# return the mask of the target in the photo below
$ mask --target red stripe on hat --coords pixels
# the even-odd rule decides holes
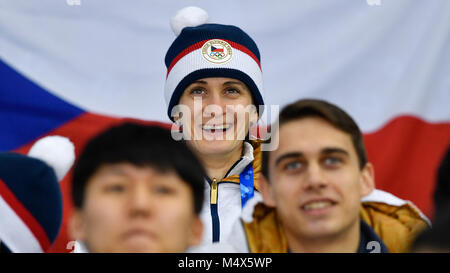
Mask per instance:
[[[215,39],[207,39],[209,40],[204,40],[196,43],[188,47],[178,54],[171,63],[169,67],[166,76],[166,80],[170,72],[177,62],[185,56],[193,51],[201,48],[207,41],[213,40]],[[239,50],[245,53],[251,57],[258,65],[260,69],[262,68],[258,59],[249,49],[242,45],[234,42],[232,41],[221,39],[217,39],[225,41],[231,45],[231,47]]]
[[[245,53],[251,57],[258,65],[262,71],[260,63],[258,59],[254,54],[254,53],[244,46],[240,44],[236,43],[232,41],[224,40],[227,42],[234,48],[235,48]]]
[[[209,40],[204,40],[199,42],[198,42],[188,47],[181,52],[174,58],[169,67],[167,72],[166,77],[167,78],[171,70],[179,60],[191,52],[198,49],[202,47],[205,42]]]
[[[25,208],[22,204],[9,189],[5,183],[0,179],[0,195],[11,208],[19,217],[26,225],[37,239],[41,247],[44,251],[50,248],[51,243],[49,239],[46,234],[43,228],[30,212]]]

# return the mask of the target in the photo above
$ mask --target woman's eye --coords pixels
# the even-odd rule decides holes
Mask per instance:
[[[195,89],[191,90],[190,94],[195,96],[202,95],[206,92],[205,91],[201,89]]]
[[[240,94],[239,90],[232,88],[234,89],[228,89],[224,92],[227,94],[235,95],[236,94]]]

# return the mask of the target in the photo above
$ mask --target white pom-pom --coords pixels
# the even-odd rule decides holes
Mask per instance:
[[[72,142],[67,138],[60,136],[48,136],[37,141],[31,148],[28,154],[28,156],[36,158],[41,160],[45,162],[54,169],[58,180],[60,182],[73,165],[75,158],[74,146]]]
[[[208,13],[204,10],[198,7],[193,6],[189,6],[182,9],[178,11],[176,15],[170,20],[170,24],[172,29],[177,37],[181,32],[184,27],[194,27],[208,22],[209,17]]]

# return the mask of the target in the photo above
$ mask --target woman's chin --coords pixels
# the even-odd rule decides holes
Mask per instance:
[[[205,140],[200,140],[194,141],[194,149],[201,153],[201,154],[210,155],[220,155],[229,153],[233,151],[241,145],[242,145],[241,141],[231,140],[207,140],[203,139]]]

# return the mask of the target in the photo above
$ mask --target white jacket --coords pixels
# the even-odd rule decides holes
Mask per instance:
[[[204,226],[202,244],[209,244],[216,241],[222,241],[229,236],[234,223],[238,220],[241,215],[241,198],[240,185],[236,183],[230,182],[217,181],[217,191],[214,187],[214,182],[209,179],[205,179],[205,197],[201,214],[201,219]],[[247,166],[253,162],[254,158],[252,145],[248,142],[244,142],[244,148],[243,155],[228,172],[225,176],[226,177],[236,174],[240,174]],[[260,197],[259,193],[255,190],[254,195]]]

